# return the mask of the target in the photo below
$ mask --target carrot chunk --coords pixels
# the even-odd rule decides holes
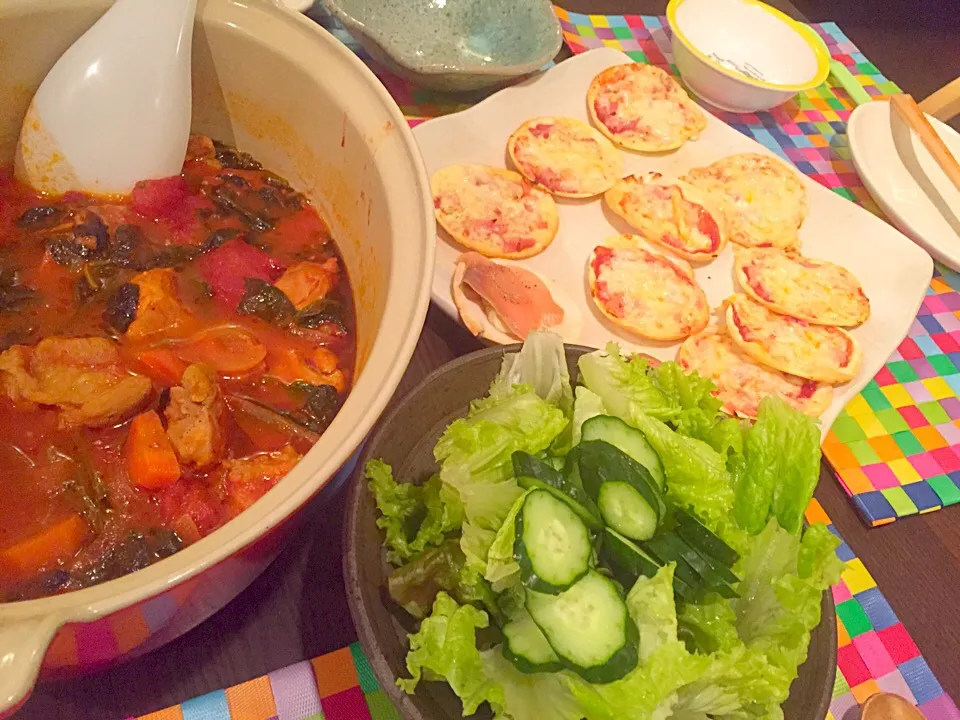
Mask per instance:
[[[127,467],[131,480],[139,487],[147,489],[160,489],[175,482],[180,478],[181,471],[174,449],[164,429],[159,416],[155,411],[149,411],[139,415],[132,420],[125,447]]]
[[[88,531],[86,523],[80,515],[73,515],[10,547],[0,550],[0,576],[18,582],[28,579],[43,570],[73,557],[79,549]]]
[[[166,348],[152,348],[137,352],[135,360],[147,376],[166,385],[174,385],[179,383],[187,364],[179,358],[173,350]]]

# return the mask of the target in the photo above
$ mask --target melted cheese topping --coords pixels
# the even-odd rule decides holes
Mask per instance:
[[[603,195],[608,206],[642,234],[645,239],[655,242],[689,260],[696,262],[709,261],[716,257],[725,245],[721,214],[710,209],[699,191],[686,183],[663,180],[659,173],[648,173],[643,176],[627,176]]]
[[[722,408],[727,414],[756,419],[758,405],[765,396],[776,394],[796,410],[815,417],[825,411],[832,399],[832,387],[810,380],[806,380],[762,366],[738,351],[737,347],[724,331],[714,326],[684,341],[678,352],[677,361],[686,372],[695,371],[714,382],[716,389],[713,394],[723,403]]]
[[[704,291],[696,284],[691,267],[679,259],[668,257],[644,245],[640,239],[630,236],[622,236],[610,240],[594,249],[590,264],[590,283],[592,296],[599,309],[610,319],[625,329],[642,337],[658,340],[678,340],[700,330],[708,323],[709,309]]]
[[[749,249],[738,252],[736,259],[736,275],[743,289],[757,301],[777,312],[821,325],[854,326],[864,322],[870,314],[870,305],[858,281],[847,269],[829,262],[805,258],[797,253],[785,253],[774,250]]]
[[[704,168],[693,168],[685,179],[708,194],[714,196],[726,215],[731,240],[746,247],[771,247],[783,249],[799,244],[798,231],[808,211],[806,191],[794,172],[781,162],[765,155],[755,154],[741,154],[724,158]]]
[[[514,132],[508,142],[508,152],[519,172],[532,182],[537,183],[553,194],[572,197],[590,197],[606,191],[619,179],[623,171],[623,162],[620,153],[608,139],[587,124],[572,119],[559,117],[543,117],[529,120]]]
[[[730,299],[726,315],[727,330],[743,351],[758,362],[799,377],[831,383],[843,383],[853,378],[858,371],[861,355],[856,342],[848,333],[836,327],[811,324],[803,320],[775,313],[743,294],[739,294]]]
[[[441,226],[459,243],[488,257],[524,258],[542,252],[555,237],[559,222],[555,202],[549,194],[531,185],[520,175],[511,171],[480,165],[460,165],[445,168],[435,173],[431,181],[436,217]]]
[[[655,66],[637,63],[614,66],[603,71],[594,78],[588,91],[588,102],[591,115],[602,131],[617,144],[633,150],[658,151],[677,148],[687,140],[698,136],[706,126],[706,120],[702,112],[670,74]]]

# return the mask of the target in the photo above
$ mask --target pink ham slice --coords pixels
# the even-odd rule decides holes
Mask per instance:
[[[475,252],[468,252],[458,257],[457,264],[465,265],[461,281],[483,299],[495,312],[512,335],[523,341],[532,330],[553,327],[560,324],[564,318],[564,311],[555,301],[546,285],[532,272],[516,267],[496,263]]]

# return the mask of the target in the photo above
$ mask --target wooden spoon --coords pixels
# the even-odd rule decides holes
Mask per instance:
[[[881,692],[870,696],[862,706],[861,720],[925,720],[925,716],[912,704],[904,698],[896,694]]]
[[[946,145],[912,97],[906,94],[892,95],[889,102],[893,108],[899,115],[916,133],[927,149],[944,172],[956,187],[960,191],[960,166]]]

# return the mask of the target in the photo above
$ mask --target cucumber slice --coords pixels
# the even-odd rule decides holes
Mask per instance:
[[[633,485],[624,481],[614,481],[601,484],[598,490],[597,505],[602,516],[607,525],[628,538],[641,541],[650,539],[656,531],[658,518],[656,511],[636,489]]]
[[[659,562],[635,544],[616,531],[608,527],[604,530],[600,554],[601,563],[610,566],[619,580],[623,576],[622,584],[628,588],[641,576],[653,578],[661,566]]]
[[[632,485],[655,513],[658,525],[666,513],[662,492],[645,467],[634,460],[621,450],[607,442],[599,440],[581,442],[576,449],[580,477],[589,496],[593,498],[598,497],[600,487],[607,482],[625,482]]]
[[[684,556],[684,552],[688,549],[679,539],[679,537],[671,533],[663,533],[640,545],[644,550],[662,564],[676,562],[675,575],[692,588],[698,592],[704,589],[703,578],[688,561]]]
[[[580,500],[575,499],[565,492],[534,478],[526,477],[518,477],[517,481],[522,489],[539,489],[548,492],[571,508],[590,530],[598,532],[603,529],[604,523],[594,503],[580,490],[578,496]]]
[[[525,586],[543,593],[558,593],[568,588],[587,573],[592,553],[590,534],[586,526],[569,505],[545,490],[536,489],[530,492],[526,497],[516,519],[516,534],[514,544],[514,556],[520,568],[521,577]]]
[[[547,456],[544,461],[549,466],[558,471],[562,471],[564,467],[565,463],[565,458],[558,456]]]
[[[576,486],[583,490],[583,484],[580,476],[579,465],[579,458],[580,456],[579,447],[575,447],[567,454],[563,473],[569,486]]]
[[[640,547],[610,528],[605,528],[600,554],[600,561],[610,568],[624,587],[630,588],[640,576],[654,577],[661,566],[659,562]],[[679,599],[691,601],[695,599],[697,594],[692,587],[674,574],[674,590]]]
[[[683,557],[700,576],[705,588],[716,592],[726,599],[740,597],[733,585],[740,581],[734,576],[734,584],[726,581],[720,574],[716,572],[706,559],[688,545],[678,535],[677,540],[684,544],[686,548],[683,553]]]
[[[515,451],[511,457],[515,477],[530,477],[538,480],[557,489],[563,490],[566,483],[563,473],[532,454],[521,451]]]
[[[502,647],[503,655],[522,673],[555,672],[562,669],[563,665],[545,637],[530,615],[524,608],[520,607],[502,628],[504,639]]]
[[[678,507],[673,514],[677,524],[677,531],[692,547],[716,560],[721,565],[732,567],[739,559],[738,553],[731,548],[705,526],[695,516]]]
[[[533,619],[563,663],[591,683],[609,683],[624,677],[637,666],[639,634],[616,585],[612,580],[594,571],[590,572],[561,594],[549,595],[528,591],[526,597],[526,607]]]
[[[598,531],[602,529],[603,525],[599,512],[593,502],[579,485],[569,482],[563,474],[532,455],[518,450],[512,457],[513,465],[518,484],[525,489],[536,488],[546,490],[562,501],[566,502],[591,529]]]
[[[738,594],[731,583],[727,582],[722,576],[713,570],[712,566],[677,534],[671,532],[662,534],[644,544],[644,548],[662,562],[673,561],[677,563],[676,573],[695,588],[714,591],[726,598],[736,598]],[[734,575],[734,580],[738,582]]]
[[[582,425],[582,441],[602,440],[618,448],[634,460],[645,467],[656,482],[659,488],[663,490],[665,483],[665,476],[661,459],[640,430],[632,427],[619,418],[611,416],[601,415],[589,419]]]

